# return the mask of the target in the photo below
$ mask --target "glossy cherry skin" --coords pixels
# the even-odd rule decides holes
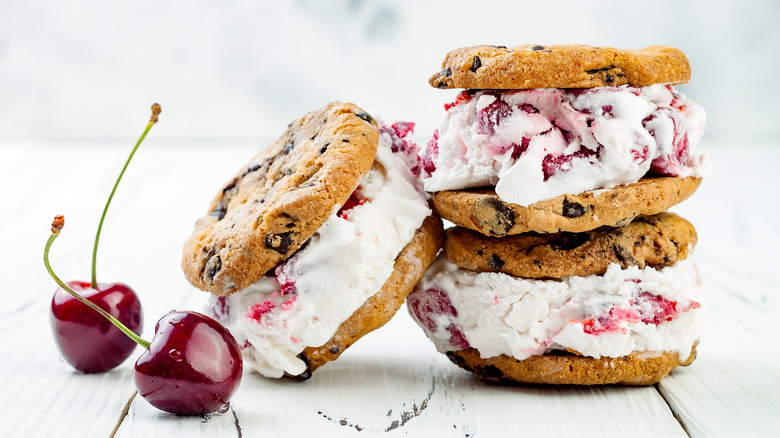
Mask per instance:
[[[239,346],[229,331],[212,318],[196,312],[184,311],[172,311],[158,321],[150,347],[135,363],[134,380],[140,395],[156,408],[170,413],[186,415],[198,415],[216,411],[226,405],[240,383],[243,370],[243,363]]]
[[[108,371],[119,365],[131,355],[137,344],[108,320],[61,288],[55,291],[51,304],[50,321],[56,343],[64,360],[76,369],[86,373],[96,373]],[[119,283],[108,284],[98,283],[98,289],[92,289],[90,282],[72,281],[67,283],[69,287],[110,314],[136,333],[140,333],[143,321],[140,301],[135,293],[129,286]]]

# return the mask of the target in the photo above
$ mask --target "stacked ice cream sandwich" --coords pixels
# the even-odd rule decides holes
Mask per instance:
[[[190,283],[212,294],[210,302],[211,314],[230,330],[241,346],[245,362],[264,376],[309,378],[316,369],[339,356],[365,334],[383,325],[393,316],[441,248],[443,231],[440,218],[431,215],[428,198],[419,182],[420,166],[416,144],[407,139],[413,125],[408,123],[384,124],[353,104],[334,102],[293,122],[277,141],[250,160],[221,188],[184,247],[182,267]]]
[[[444,120],[423,152],[424,184],[441,216],[457,226],[448,229],[444,249],[406,301],[411,314],[439,350],[460,366],[484,380],[555,384],[654,384],[677,366],[692,363],[702,327],[705,294],[691,255],[697,236],[690,222],[666,210],[690,196],[710,170],[705,157],[692,151],[704,132],[705,112],[673,87],[690,79],[690,66],[682,51],[658,46],[635,50],[569,45],[553,46],[480,46],[457,49],[446,55],[442,71],[429,79],[433,87],[465,89],[445,108]]]

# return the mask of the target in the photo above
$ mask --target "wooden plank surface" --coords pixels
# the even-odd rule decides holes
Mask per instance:
[[[322,368],[307,382],[269,380],[248,372],[227,412],[189,419],[158,412],[139,397],[133,398],[125,417],[124,410],[134,391],[131,375],[132,359],[110,373],[90,375],[77,374],[58,358],[48,326],[48,308],[54,286],[42,267],[41,256],[52,215],[64,212],[68,225],[52,251],[52,263],[63,279],[88,279],[93,233],[108,192],[132,142],[45,142],[17,141],[0,144],[0,192],[3,208],[0,218],[0,267],[4,280],[4,306],[0,307],[0,335],[5,358],[0,363],[0,417],[11,436],[110,436],[118,424],[117,437],[179,436],[228,437],[321,435],[489,436],[512,431],[545,436],[757,436],[773,434],[780,421],[780,339],[775,335],[780,303],[777,275],[780,205],[772,200],[771,189],[780,186],[774,167],[780,157],[780,147],[741,145],[739,155],[729,145],[708,144],[717,171],[692,198],[674,210],[695,224],[700,235],[696,256],[711,293],[711,307],[697,360],[689,367],[677,370],[654,388],[591,388],[488,385],[477,381],[438,354],[403,309],[386,327],[367,336],[336,361]],[[189,287],[179,269],[180,246],[218,188],[258,149],[253,142],[211,143],[192,148],[185,142],[151,141],[140,150],[118,192],[101,240],[98,274],[102,281],[125,281],[139,293],[145,310],[144,335],[150,339],[157,319],[172,308],[200,310],[206,295]]]

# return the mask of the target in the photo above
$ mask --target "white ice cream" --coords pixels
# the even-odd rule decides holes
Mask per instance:
[[[692,151],[703,134],[706,116],[704,110],[670,86],[659,84],[646,87],[604,87],[580,90],[538,89],[529,90],[462,92],[453,104],[447,106],[447,114],[422,157],[428,175],[424,180],[425,189],[432,192],[483,186],[495,186],[496,193],[503,201],[524,205],[565,194],[612,187],[635,182],[649,172],[671,176],[704,176],[710,173],[709,163],[703,156]]]
[[[375,161],[371,169],[363,178],[358,189],[342,211],[336,208],[330,218],[304,246],[276,269],[276,276],[265,276],[254,284],[228,297],[212,298],[211,308],[217,319],[228,328],[242,346],[245,362],[267,377],[280,377],[285,373],[296,375],[303,373],[307,366],[298,356],[307,346],[320,346],[329,340],[341,324],[371,296],[378,291],[391,274],[396,256],[407,245],[430,211],[418,179],[410,170],[409,154],[416,151],[398,149],[398,137],[392,137],[391,130],[383,129]]]
[[[661,269],[632,267],[622,270],[618,264],[611,265],[603,276],[570,277],[559,280],[539,280],[523,279],[500,273],[482,273],[461,269],[441,256],[429,269],[407,301],[409,311],[441,353],[473,347],[485,358],[504,354],[520,360],[554,350],[572,350],[589,357],[619,357],[638,351],[656,352],[665,351],[677,352],[683,360],[687,358],[702,329],[705,294],[695,264],[689,259]]]

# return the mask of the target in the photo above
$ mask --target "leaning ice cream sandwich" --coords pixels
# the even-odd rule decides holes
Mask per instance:
[[[210,304],[213,315],[230,330],[242,346],[244,360],[264,376],[308,378],[316,368],[336,358],[360,337],[384,324],[394,315],[439,250],[444,236],[440,220],[432,214],[419,181],[420,165],[415,144],[405,138],[414,125],[402,123],[386,126],[353,104],[335,102],[292,123],[282,137],[250,161],[218,193],[205,216],[197,221],[194,233],[185,244],[182,267],[190,283],[212,294]]]
[[[409,311],[440,352],[481,379],[548,384],[611,384],[645,385],[655,383],[677,366],[691,363],[700,336],[706,295],[690,254],[696,242],[696,232],[688,221],[664,211],[693,194],[710,170],[706,158],[692,151],[704,131],[705,112],[672,86],[690,79],[689,62],[679,50],[662,46],[626,51],[603,47],[563,45],[506,47],[482,46],[457,49],[446,55],[442,71],[431,78],[429,84],[439,88],[466,88],[445,109],[444,120],[423,153],[424,184],[441,216],[457,226],[448,230],[445,249],[407,300]]]
[[[431,78],[429,84],[439,88],[466,88],[446,108],[444,119],[423,154],[426,191],[435,192],[433,200],[441,215],[458,225],[496,236],[526,232],[584,231],[604,225],[619,227],[638,215],[659,213],[691,195],[709,170],[709,163],[693,150],[704,132],[705,112],[672,86],[689,81],[690,69],[686,56],[675,48],[655,46],[637,50],[572,45],[511,47],[481,46],[457,49],[446,55],[442,71]]]

